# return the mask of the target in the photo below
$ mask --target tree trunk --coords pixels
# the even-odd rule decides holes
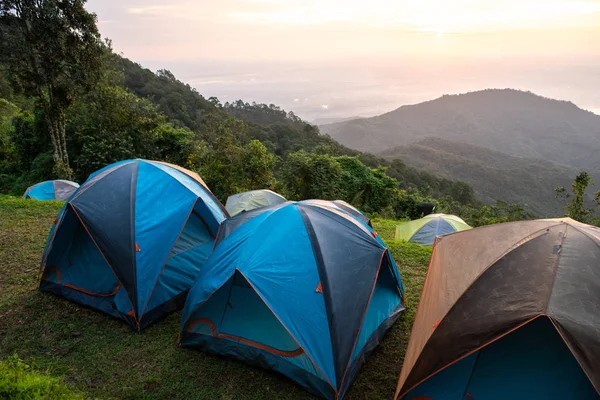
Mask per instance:
[[[65,131],[66,121],[65,113],[61,106],[54,101],[52,94],[52,90],[49,90],[50,99],[49,104],[45,102],[46,118],[48,128],[50,135],[53,148],[53,154],[54,164],[53,173],[57,179],[58,178],[72,180],[72,170],[69,165],[69,161],[66,143]]]

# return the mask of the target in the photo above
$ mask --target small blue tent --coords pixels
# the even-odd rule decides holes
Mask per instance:
[[[219,236],[222,240],[200,272],[186,302],[181,325],[181,344],[232,357],[282,373],[312,392],[329,399],[342,399],[370,350],[374,349],[386,331],[404,309],[402,282],[393,259],[382,241],[370,227],[338,208],[317,202],[287,202],[283,204],[243,213],[224,222]],[[227,225],[236,225],[236,229],[228,229]]]
[[[38,183],[27,188],[23,196],[24,199],[49,200],[57,200],[62,201],[67,200],[79,187],[78,183],[66,180],[51,180]]]
[[[63,207],[50,234],[41,265],[42,275],[40,290],[57,294],[81,304],[95,308],[126,321],[139,330],[163,315],[183,305],[185,297],[199,270],[212,250],[214,239],[220,224],[226,217],[226,212],[197,174],[170,164],[136,159],[113,164],[91,175]]]

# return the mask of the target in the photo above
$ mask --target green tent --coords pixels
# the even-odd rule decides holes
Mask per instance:
[[[460,218],[454,215],[442,214],[432,214],[417,220],[412,221],[396,226],[395,240],[402,240],[417,243],[424,245],[433,245],[435,238],[438,236],[472,228]]]
[[[255,190],[239,193],[228,197],[225,206],[230,216],[234,216],[244,211],[249,211],[254,209],[283,203],[287,201],[285,198],[277,193],[270,190],[262,189],[264,190]]]

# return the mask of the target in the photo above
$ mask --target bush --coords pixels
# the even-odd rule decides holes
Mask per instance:
[[[9,193],[12,189],[14,184],[17,177],[13,175],[9,174],[0,174],[0,194],[5,194]]]
[[[0,398],[5,399],[17,399],[22,400],[37,399],[56,399],[61,400],[82,399],[83,397],[75,394],[68,389],[66,385],[59,380],[50,376],[38,372],[21,360],[20,360],[16,354],[5,360],[0,362]]]

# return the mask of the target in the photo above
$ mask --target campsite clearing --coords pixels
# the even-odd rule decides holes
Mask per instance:
[[[0,196],[0,312],[0,360],[4,360],[15,353],[33,367],[62,379],[71,388],[87,397],[105,398],[184,399],[307,399],[314,398],[301,388],[280,375],[225,358],[207,355],[198,351],[182,349],[177,346],[181,312],[175,313],[139,334],[120,321],[49,294],[37,291],[39,262],[50,227],[61,206],[60,202],[40,202]],[[351,399],[390,399],[394,393],[431,250],[416,244],[393,242],[393,228],[398,221],[374,220],[372,224],[386,242],[399,267],[405,287],[408,308],[389,332],[358,375],[346,398]]]

